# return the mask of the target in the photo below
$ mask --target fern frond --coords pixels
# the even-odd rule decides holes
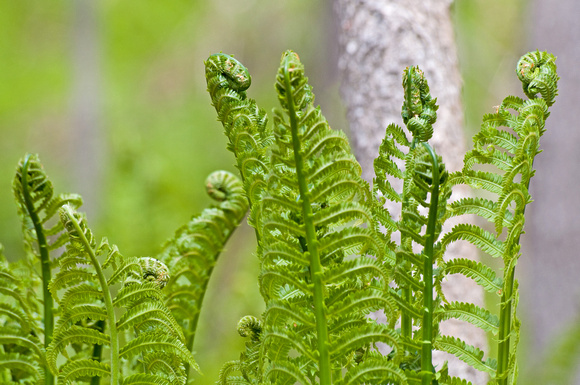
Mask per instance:
[[[394,362],[376,358],[371,358],[365,360],[347,373],[342,381],[337,384],[342,385],[356,385],[364,383],[378,383],[401,384],[407,384],[408,380],[404,373],[402,372]]]
[[[103,377],[108,376],[110,372],[110,368],[108,364],[103,363],[89,359],[84,359],[82,360],[70,361],[62,368],[58,378],[59,383],[66,384],[72,384],[76,383],[76,380],[80,378],[92,377],[96,376]]]
[[[307,378],[304,374],[303,368],[301,368],[296,364],[289,360],[287,361],[278,361],[270,365],[265,371],[264,376],[267,379],[271,379],[279,383],[299,383],[305,385],[311,384],[313,382]]]
[[[199,372],[199,368],[196,363],[187,347],[177,338],[168,334],[161,330],[154,330],[141,333],[138,337],[132,340],[120,349],[119,354],[120,358],[130,358],[140,354],[159,351],[176,356]]]
[[[27,374],[33,377],[33,379],[38,379],[42,378],[42,376],[40,368],[36,362],[31,362],[30,358],[26,355],[22,355],[18,353],[0,353],[0,369],[5,369],[17,371],[22,371]]]
[[[497,276],[493,269],[479,262],[464,258],[458,258],[447,261],[442,267],[442,275],[453,274],[461,274],[472,279],[487,291],[491,293],[501,293],[503,282],[502,278]]]
[[[470,242],[484,252],[495,258],[502,258],[505,251],[505,244],[487,231],[477,226],[468,224],[458,224],[448,233],[442,238],[441,243],[442,247],[445,248],[451,243],[456,241],[463,240]]]
[[[123,379],[122,385],[171,385],[172,383],[166,379],[162,377],[150,374],[145,374],[135,374],[127,377]]]
[[[99,331],[79,326],[74,325],[54,335],[54,338],[46,352],[47,364],[54,375],[58,374],[57,363],[58,355],[64,351],[68,345],[75,344],[110,345],[111,339],[109,336]]]
[[[497,366],[497,362],[489,357],[486,361],[483,361],[484,355],[483,351],[473,346],[467,344],[463,341],[457,338],[448,336],[439,336],[434,343],[434,347],[439,350],[447,352],[454,355],[474,368],[478,370],[486,372],[494,379]]]
[[[135,305],[128,309],[119,319],[117,323],[117,330],[124,330],[134,328],[140,330],[145,329],[145,330],[153,325],[167,331],[168,333],[173,334],[181,340],[186,340],[180,327],[172,316],[169,310],[162,302],[153,300],[151,301],[145,301]]]
[[[210,174],[206,180],[206,191],[216,202],[215,206],[206,209],[199,215],[193,217],[189,223],[177,230],[173,238],[166,242],[158,258],[168,266],[169,272],[154,268],[156,282],[162,279],[167,283],[165,304],[177,321],[172,329],[182,336],[189,349],[192,350],[200,311],[209,280],[216,262],[225,244],[242,220],[248,209],[248,204],[241,181],[229,172],[219,171]],[[118,296],[119,303],[128,303],[136,300],[134,294],[142,291],[155,295],[150,287],[141,285],[128,292],[120,292]],[[155,265],[155,259],[148,259],[149,263]],[[145,274],[151,277],[147,272],[149,267],[145,266]]]
[[[49,346],[53,333],[54,326],[53,299],[49,290],[49,284],[51,280],[51,271],[52,261],[50,253],[64,245],[66,237],[63,231],[63,226],[58,220],[52,227],[50,223],[60,208],[67,204],[78,208],[82,203],[82,199],[77,195],[71,194],[55,196],[52,184],[45,173],[37,155],[27,154],[18,164],[13,183],[13,190],[18,208],[18,212],[22,219],[25,247],[28,255],[33,257],[30,262],[37,259],[40,263],[42,274],[43,312],[43,324],[42,328],[45,349]],[[47,385],[54,384],[53,375],[46,369],[44,373]]]
[[[468,322],[482,329],[495,335],[498,333],[499,321],[498,317],[486,310],[470,303],[453,302],[443,306],[443,307],[434,314],[435,321],[441,322],[452,318]]]
[[[260,198],[261,192],[265,185],[265,176],[268,172],[269,162],[266,152],[273,140],[271,132],[267,127],[267,119],[264,110],[258,108],[255,101],[246,97],[246,91],[251,83],[251,78],[246,68],[238,61],[231,56],[221,53],[210,56],[205,63],[205,70],[207,84],[212,103],[218,114],[218,118],[222,123],[229,141],[228,149],[234,153],[251,209],[250,223],[259,228],[257,221],[259,210],[255,207]]]

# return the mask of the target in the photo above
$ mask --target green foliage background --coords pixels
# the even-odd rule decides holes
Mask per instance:
[[[226,142],[205,89],[203,61],[209,54],[220,51],[235,54],[254,74],[250,96],[269,112],[276,103],[273,85],[280,54],[288,48],[299,53],[325,115],[334,128],[347,128],[339,98],[336,64],[336,44],[331,1],[296,0],[272,1],[181,0],[128,2],[104,0],[89,8],[96,20],[95,36],[97,88],[81,90],[96,95],[97,131],[91,140],[84,139],[75,123],[77,90],[75,41],[83,43],[79,2],[15,0],[0,2],[0,184],[0,238],[10,259],[22,256],[20,227],[12,197],[11,181],[18,159],[26,152],[38,153],[58,192],[78,192],[85,197],[91,227],[98,237],[105,235],[126,255],[148,256],[159,252],[161,243],[173,234],[174,229],[209,204],[202,185],[207,175],[218,168],[234,171],[234,160],[225,149]],[[467,128],[472,132],[478,127],[482,114],[490,111],[501,95],[520,92],[512,74],[513,64],[524,51],[513,49],[523,41],[523,0],[457,0],[454,10],[464,83]],[[213,383],[223,361],[236,359],[244,341],[236,335],[235,326],[243,315],[261,313],[256,280],[257,262],[253,256],[253,232],[246,225],[235,234],[212,279],[199,329],[196,358],[205,374],[198,383]],[[88,167],[77,160],[93,147],[99,152],[99,162]],[[89,177],[90,183],[80,183],[82,173]]]

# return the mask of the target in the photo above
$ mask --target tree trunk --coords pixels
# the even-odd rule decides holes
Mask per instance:
[[[340,47],[339,66],[343,76],[341,91],[347,110],[354,150],[363,169],[363,177],[371,183],[373,176],[373,161],[376,157],[387,125],[392,122],[402,125],[400,113],[403,100],[402,75],[405,67],[417,65],[425,72],[432,96],[437,97],[440,108],[431,144],[442,157],[449,171],[461,170],[465,148],[463,132],[463,115],[460,97],[461,83],[450,12],[451,1],[437,0],[336,0],[335,9],[338,20],[338,35]],[[457,300],[483,305],[483,291],[472,281],[451,276],[444,287],[449,300]],[[441,334],[454,335],[484,350],[487,344],[485,333],[464,323],[449,321],[441,326]],[[450,374],[467,379],[475,384],[485,384],[486,375],[471,368],[449,355],[435,351],[434,360],[437,364],[449,359]],[[462,244],[456,244],[448,250],[447,258],[460,256],[476,259],[476,251]],[[394,207],[387,207],[393,215],[399,215]],[[454,191],[454,196],[465,195],[463,191]]]

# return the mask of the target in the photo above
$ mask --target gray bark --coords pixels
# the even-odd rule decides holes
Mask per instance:
[[[531,194],[534,200],[529,208],[526,234],[524,238],[524,257],[520,262],[524,272],[522,301],[528,311],[527,315],[533,321],[528,329],[532,338],[529,351],[533,362],[539,363],[539,359],[550,355],[549,347],[552,340],[562,332],[567,324],[578,320],[580,304],[580,284],[578,279],[580,240],[578,233],[580,226],[580,213],[578,202],[580,153],[577,148],[580,138],[576,113],[579,99],[580,75],[576,67],[580,61],[580,26],[578,19],[580,4],[577,0],[561,0],[557,2],[545,0],[535,0],[533,4],[530,20],[529,49],[546,50],[556,55],[559,77],[559,93],[546,126],[546,132],[542,138],[541,147],[544,151],[535,160],[536,176],[531,184]],[[580,371],[577,370],[576,384],[580,384]]]
[[[450,1],[434,0],[336,0],[335,9],[338,20],[338,33],[340,46],[339,67],[342,72],[342,82],[341,93],[346,106],[354,150],[363,168],[363,177],[370,182],[374,176],[373,165],[387,125],[392,122],[402,125],[400,113],[403,99],[402,74],[406,66],[418,65],[426,73],[432,96],[438,98],[439,109],[434,135],[430,142],[443,159],[449,171],[461,169],[465,148],[463,132],[463,113],[460,99],[461,81],[450,14]],[[481,289],[471,281],[451,276],[444,287],[448,300],[458,300],[482,305],[483,297]],[[464,323],[450,321],[443,324],[441,330],[443,334],[458,336],[471,344],[486,349],[486,338],[483,332]],[[433,357],[437,363],[449,359],[450,374],[467,379],[475,384],[485,384],[486,375],[476,371],[449,355],[438,353]],[[448,257],[458,256],[476,259],[476,251],[458,244],[449,250]],[[396,208],[387,207],[391,212],[396,214]],[[456,197],[462,195],[464,191],[456,191]]]

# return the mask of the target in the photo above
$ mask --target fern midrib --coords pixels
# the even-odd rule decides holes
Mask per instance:
[[[93,265],[101,286],[109,325],[110,341],[110,355],[111,365],[110,376],[111,374],[110,383],[113,385],[119,385],[119,380],[120,366],[119,355],[118,332],[117,332],[115,315],[113,303],[107,280],[95,253],[90,243],[87,239],[81,227],[69,206],[65,206],[66,213],[69,218],[86,250]]]
[[[439,196],[439,167],[437,158],[431,146],[424,142],[422,144],[427,150],[431,158],[433,167],[432,176],[433,185],[430,197],[431,199],[428,216],[428,222],[426,230],[426,238],[423,275],[424,279],[424,298],[423,331],[422,352],[421,356],[422,364],[422,385],[430,385],[432,377],[432,359],[433,337],[433,266],[434,248]]]
[[[504,271],[504,284],[502,292],[500,307],[500,315],[498,339],[498,363],[496,375],[498,385],[508,385],[508,378],[507,373],[509,364],[512,317],[513,292],[515,281],[515,264],[510,271],[505,271],[508,266],[506,259],[502,258],[505,264]],[[525,183],[526,191],[529,191],[531,178],[528,178]],[[515,244],[520,244],[521,232],[516,239]],[[525,215],[527,204],[524,204],[522,211],[522,216]],[[530,172],[533,171],[534,158],[530,165]],[[507,243],[505,248],[506,252],[511,251],[511,249]],[[518,214],[514,213],[514,219]],[[516,256],[511,256],[511,258],[516,258]]]
[[[35,211],[34,205],[31,199],[30,192],[28,188],[28,174],[29,162],[32,155],[28,154],[23,162],[21,185],[25,205],[32,222],[34,226],[37,237],[37,242],[39,249],[41,265],[43,290],[43,306],[44,338],[44,346],[46,351],[52,339],[54,328],[53,299],[48,287],[51,280],[51,272],[50,259],[47,242],[41,222]],[[54,384],[55,378],[48,368],[48,366],[44,367],[45,385],[50,385]]]
[[[303,160],[298,134],[297,115],[296,107],[294,103],[289,74],[288,61],[286,61],[284,67],[284,79],[286,91],[286,99],[291,130],[294,156],[296,167],[296,174],[298,181],[300,194],[302,202],[302,207],[308,251],[310,262],[310,270],[313,287],[314,307],[317,335],[317,342],[319,354],[319,379],[321,385],[331,385],[331,373],[328,332],[325,314],[322,274],[322,269],[318,247],[318,241],[313,220],[313,215],[310,202],[310,194],[305,176]]]

